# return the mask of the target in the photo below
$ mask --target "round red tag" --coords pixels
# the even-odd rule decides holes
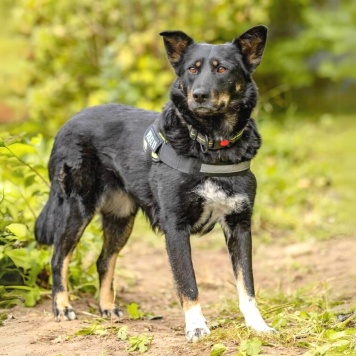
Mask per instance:
[[[230,143],[229,140],[225,139],[221,141],[220,140],[220,145],[223,147],[229,146]]]

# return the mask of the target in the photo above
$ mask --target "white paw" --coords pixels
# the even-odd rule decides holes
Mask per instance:
[[[206,320],[202,314],[199,304],[185,312],[186,330],[186,338],[188,342],[197,342],[205,336],[211,333],[206,324]]]
[[[190,319],[191,320],[186,321],[186,338],[188,342],[196,342],[203,338],[205,336],[211,333],[210,332],[210,331],[206,324],[205,318],[201,315],[194,320]]]
[[[251,328],[258,332],[270,333],[277,332],[276,330],[268,326],[261,315],[257,307],[253,306],[247,313],[245,309],[244,317],[245,315],[246,325]]]
[[[191,330],[186,329],[186,338],[188,342],[196,342],[198,341],[207,335],[210,334],[210,331],[206,325],[205,326],[204,328],[197,328],[189,329]]]

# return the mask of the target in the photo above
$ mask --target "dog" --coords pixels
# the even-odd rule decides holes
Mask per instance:
[[[195,342],[210,333],[201,309],[191,255],[190,234],[207,234],[218,222],[222,228],[231,260],[239,297],[239,306],[248,326],[259,332],[273,331],[262,318],[255,299],[251,251],[251,219],[256,191],[256,179],[250,168],[250,163],[260,147],[261,141],[255,122],[250,116],[257,100],[257,88],[252,78],[252,74],[261,61],[267,37],[267,28],[261,25],[250,29],[229,43],[217,45],[198,43],[182,31],[166,31],[161,33],[168,59],[177,76],[171,88],[169,101],[160,113],[116,104],[106,104],[84,109],[72,117],[57,134],[49,161],[49,175],[51,182],[49,198],[35,224],[35,236],[39,243],[54,245],[52,260],[53,286],[52,294],[54,316],[57,321],[75,319],[76,315],[70,303],[67,282],[68,267],[72,253],[84,230],[96,213],[101,213],[104,242],[97,264],[100,285],[99,308],[104,317],[120,317],[122,312],[115,303],[112,283],[117,255],[126,243],[131,233],[136,213],[141,209],[149,220],[152,228],[163,232],[178,297],[185,316],[185,335],[188,342]]]

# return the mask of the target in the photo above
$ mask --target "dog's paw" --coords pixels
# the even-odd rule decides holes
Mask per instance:
[[[185,334],[188,342],[197,342],[205,336],[211,333],[206,324],[206,320],[203,315],[199,304],[196,305],[185,311],[185,318],[186,330]]]
[[[69,301],[69,294],[67,291],[63,291],[55,294],[53,298],[53,309],[55,320],[58,322],[62,320],[72,320],[76,319],[76,315]]]
[[[210,332],[210,331],[206,324],[205,318],[201,315],[195,319],[188,319],[186,323],[186,331],[185,335],[188,342],[196,342],[203,338],[205,336],[211,333]]]
[[[199,327],[188,330],[186,330],[186,338],[188,342],[196,342],[198,341],[207,335],[210,334],[210,331],[206,325],[203,327]]]
[[[63,308],[54,307],[54,313],[55,319],[58,323],[59,322],[63,320],[74,320],[77,318],[73,308],[69,305],[70,306],[66,306]]]
[[[266,324],[262,325],[254,326],[249,326],[257,332],[260,333],[277,333],[279,332],[275,329],[271,327],[270,327]]]
[[[101,308],[100,306],[100,312],[102,316],[102,317],[111,318],[119,318],[123,316],[123,311],[118,307],[114,304],[107,306],[105,308]]]
[[[260,312],[254,299],[250,299],[247,304],[245,301],[245,304],[240,303],[240,308],[245,318],[246,326],[251,328],[255,331],[259,333],[274,333],[278,332],[274,329],[268,326],[266,322],[264,320]]]

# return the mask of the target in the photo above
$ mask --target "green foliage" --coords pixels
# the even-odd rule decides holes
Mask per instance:
[[[108,330],[98,322],[94,322],[88,327],[83,328],[75,332],[75,335],[78,336],[99,335],[98,336],[108,335]]]
[[[28,64],[20,68],[21,73],[12,74],[25,79],[23,94],[27,103],[29,117],[38,124],[37,129],[54,135],[60,125],[81,108],[106,102],[120,102],[148,109],[159,110],[168,99],[167,90],[174,78],[173,72],[165,58],[164,48],[158,32],[168,29],[183,29],[198,41],[217,42],[230,41],[250,26],[263,23],[270,27],[270,35],[264,60],[256,75],[261,89],[270,100],[262,102],[264,109],[270,110],[275,106],[291,106],[289,94],[291,89],[318,85],[321,79],[340,83],[346,79],[356,77],[354,65],[356,49],[353,23],[355,19],[356,5],[352,0],[338,2],[331,6],[329,2],[263,0],[230,2],[226,0],[219,1],[209,0],[202,3],[183,0],[177,4],[163,0],[149,1],[106,0],[98,2],[89,2],[85,0],[19,0],[14,7],[13,25],[26,41]]]
[[[23,135],[15,137],[3,134],[1,138],[0,151],[0,164],[2,168],[0,172],[0,191],[2,192],[0,208],[0,284],[7,287],[2,290],[1,302],[4,307],[24,302],[26,306],[34,306],[40,297],[38,275],[48,275],[48,260],[49,256],[47,250],[38,250],[32,234],[35,215],[40,205],[40,201],[45,197],[48,186],[45,178],[46,172],[43,155],[47,155],[48,147],[41,135],[28,138]],[[47,285],[49,281],[44,281]]]
[[[256,337],[255,337],[250,340],[244,340],[242,341],[239,349],[242,356],[256,356],[260,354],[261,350],[262,342]]]
[[[126,326],[124,326],[120,328],[117,332],[117,337],[121,340],[127,340],[128,338],[128,327]]]
[[[254,216],[254,228],[256,232],[263,235],[267,240],[284,236],[290,241],[294,239],[304,240],[316,237],[324,237],[336,233],[351,231],[340,221],[338,200],[335,195],[334,176],[335,171],[332,167],[329,156],[333,156],[331,143],[326,147],[325,142],[332,140],[338,126],[343,127],[339,122],[325,121],[321,120],[312,124],[302,120],[298,117],[283,123],[264,121],[259,125],[263,139],[263,144],[261,150],[253,162],[252,169],[258,179],[258,191]],[[329,153],[322,153],[320,146],[327,149]],[[348,175],[348,169],[343,167],[343,174]],[[313,141],[313,145],[305,144]]]
[[[273,73],[280,77],[280,83],[288,83],[290,87],[307,86],[314,84],[319,79],[327,79],[338,82],[347,79],[356,78],[356,71],[353,64],[356,59],[356,45],[354,24],[356,17],[356,5],[354,1],[348,0],[331,4],[325,1],[318,2],[304,1],[286,2],[274,1],[275,10],[288,11],[280,29],[274,33],[275,37],[271,42],[264,68],[269,73]],[[294,12],[299,18],[294,22],[294,26],[290,26],[293,14],[287,10],[291,10],[294,6]],[[301,29],[296,29],[298,23],[304,27]]]
[[[211,349],[210,354],[210,356],[219,356],[224,354],[224,352],[228,349],[223,345],[225,344],[220,343],[219,344],[215,344]]]
[[[20,0],[14,11],[18,29],[30,42],[29,57],[32,65],[28,73],[29,90],[25,94],[28,104],[29,116],[35,121],[40,122],[48,132],[54,132],[70,115],[86,106],[117,101],[149,109],[160,109],[167,99],[167,89],[175,76],[165,59],[164,48],[159,34],[162,30],[182,27],[181,19],[184,18],[185,30],[200,40],[217,41],[231,40],[253,23],[268,22],[267,12],[269,1],[259,2],[251,6],[247,2],[231,3],[226,0],[217,3],[211,0],[204,4],[204,15],[200,4],[184,2],[177,4],[159,0],[153,3],[149,1],[118,1],[108,0],[97,2],[89,2],[85,0],[64,0],[60,2],[39,0]],[[216,18],[216,28],[213,32],[210,23],[204,18]]]
[[[128,305],[127,306],[127,311],[131,319],[138,319],[142,318],[144,314],[139,310],[137,303],[132,303]]]
[[[141,334],[134,336],[129,337],[128,332],[128,328],[127,326],[123,326],[117,331],[117,335],[118,339],[125,341],[128,341],[129,345],[128,344],[127,350],[130,352],[138,351],[141,353],[145,353],[149,348],[152,342],[154,337],[143,334]]]
[[[356,333],[355,324],[356,312],[351,310],[348,316],[346,323],[340,322],[340,315],[337,314],[335,306],[329,302],[326,292],[315,295],[310,291],[302,291],[297,291],[295,295],[287,296],[278,294],[259,297],[260,302],[259,306],[265,318],[272,321],[272,326],[278,326],[279,333],[267,334],[260,334],[256,338],[256,333],[243,326],[244,322],[241,315],[237,314],[238,308],[235,300],[228,300],[219,313],[223,315],[239,315],[237,318],[227,318],[223,324],[215,325],[207,342],[219,343],[223,341],[229,351],[235,349],[236,342],[238,346],[238,356],[249,355],[269,354],[267,346],[280,350],[281,354],[288,353],[309,356],[353,355],[356,350]]]
[[[138,351],[141,353],[145,353],[149,348],[152,342],[154,337],[152,336],[148,336],[144,334],[141,334],[137,336],[133,336],[129,338],[129,343],[128,350],[129,352]]]

